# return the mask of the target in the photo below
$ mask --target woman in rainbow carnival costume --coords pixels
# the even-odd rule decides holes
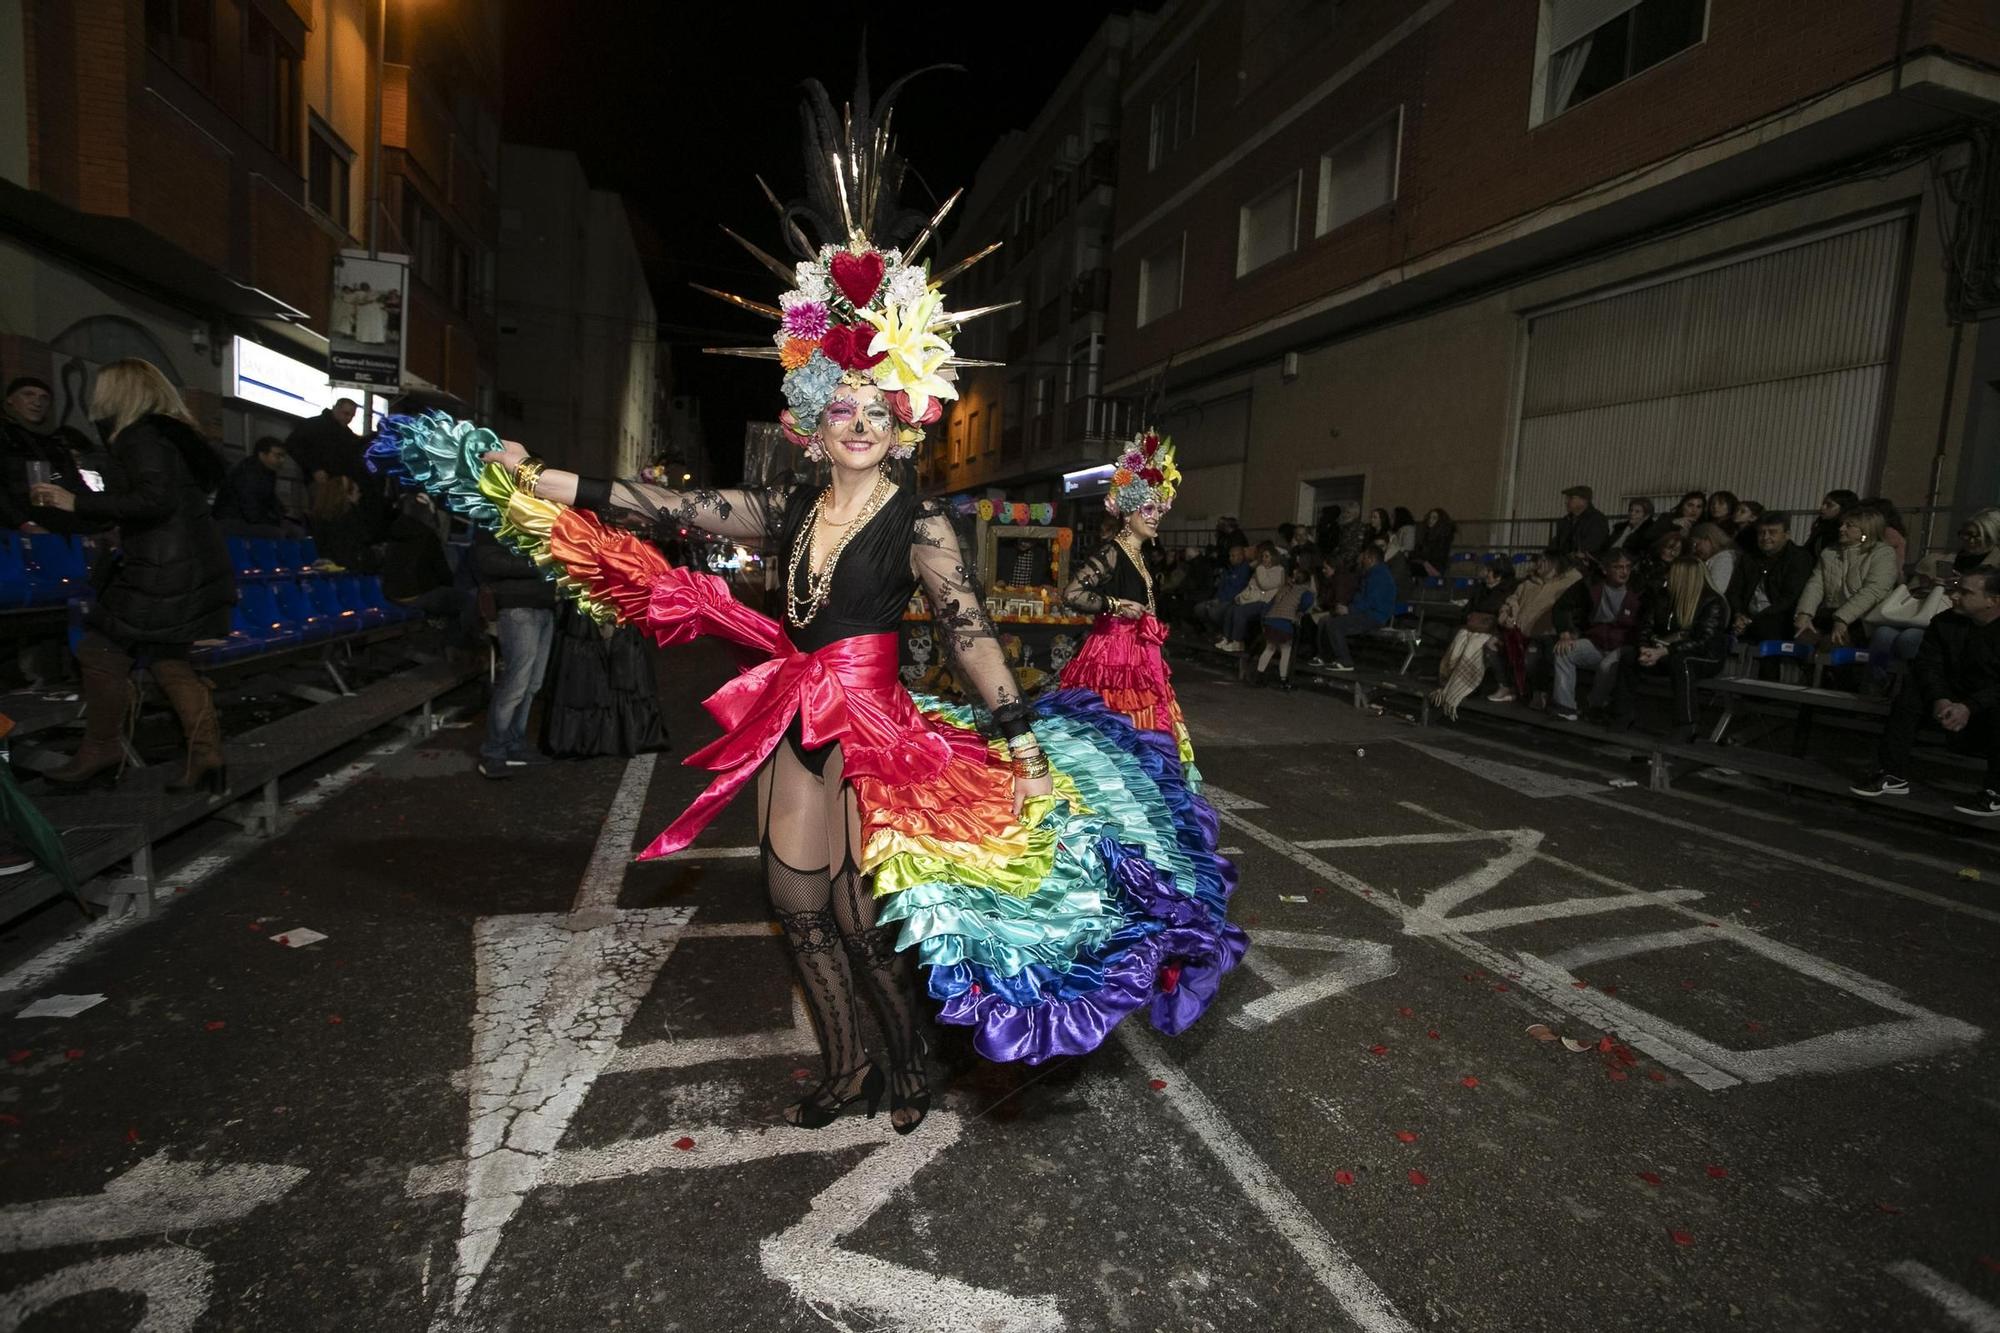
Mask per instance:
[[[592,614],[640,627],[664,645],[714,635],[762,657],[705,701],[724,734],[685,761],[716,774],[707,789],[640,854],[643,860],[682,850],[739,790],[754,788],[766,883],[823,1048],[824,1078],[783,1114],[794,1126],[821,1128],[854,1103],[873,1115],[886,1095],[897,1132],[915,1130],[930,1106],[915,970],[921,964],[941,1022],[970,1027],[975,1048],[990,1060],[1035,1062],[1094,1050],[1118,1022],[1142,1008],[1161,1031],[1177,1034],[1203,1013],[1248,941],[1224,916],[1236,870],[1216,853],[1217,816],[1190,787],[1172,738],[1133,726],[1090,691],[1057,689],[1028,704],[1020,698],[944,507],[897,484],[885,459],[909,457],[954,390],[952,335],[984,310],[948,312],[939,287],[990,250],[937,276],[917,256],[957,196],[926,221],[895,206],[903,165],[885,128],[893,86],[872,117],[864,94],[839,117],[815,82],[806,118],[816,169],[803,202],[777,206],[795,264],[734,238],[787,286],[776,307],[715,292],[778,323],[769,345],[716,350],[776,360],[784,370],[782,425],[810,459],[830,464],[830,483],[692,491],[564,473],[486,430],[438,413],[389,418],[370,454],[539,562]],[[599,515],[671,519],[764,550],[785,573],[785,617],[776,621],[733,600],[723,579],[670,565],[655,548]],[[942,642],[986,706],[981,710],[909,694],[898,679],[897,625],[917,584],[927,591]],[[864,996],[880,1027],[884,1060],[869,1056],[860,1016]],[[838,240],[811,246],[804,227]]]
[[[1144,544],[1157,538],[1160,524],[1170,509],[1180,481],[1172,441],[1149,429],[1133,440],[1118,457],[1104,507],[1121,521],[1120,530],[1077,567],[1063,593],[1067,606],[1097,616],[1091,632],[1059,677],[1063,687],[1092,690],[1141,730],[1162,733],[1175,744],[1191,786],[1199,791],[1200,777],[1193,763],[1193,750],[1161,649],[1169,629],[1157,619],[1152,578],[1144,559]]]

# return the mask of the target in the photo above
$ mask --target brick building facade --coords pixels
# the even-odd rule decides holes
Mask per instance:
[[[1531,518],[1556,512],[1555,478],[1595,485],[1607,502],[1723,485],[1793,509],[1832,485],[1889,495],[1907,506],[1985,504],[2000,490],[2000,329],[1978,317],[1995,313],[1992,134],[1979,123],[2000,107],[2000,37],[1982,0],[1530,0],[1500,5],[1453,0],[1181,0],[1167,9],[1125,87],[1105,373],[1106,391],[1137,397],[1177,438],[1189,477],[1177,518],[1195,522],[1234,512],[1255,528],[1308,517],[1324,502],[1444,507],[1463,517]]]

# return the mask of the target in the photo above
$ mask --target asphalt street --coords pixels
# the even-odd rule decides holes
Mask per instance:
[[[52,940],[46,923],[0,940],[0,1329],[57,1330],[1134,1330],[1989,1330],[2000,1328],[2000,1065],[1989,1031],[1999,1025],[2000,861],[1995,840],[1713,780],[1653,794],[1622,761],[1530,731],[1413,726],[1183,668],[1182,697],[1243,883],[1233,907],[1254,948],[1197,1029],[1170,1040],[1130,1022],[1095,1056],[1033,1069],[984,1065],[947,1039],[933,1063],[941,1104],[917,1134],[899,1139],[883,1117],[802,1133],[778,1118],[818,1062],[764,907],[749,804],[730,810],[681,858],[639,865],[629,860],[703,785],[678,759],[714,734],[697,701],[727,675],[723,653],[700,646],[661,659],[674,754],[561,764],[491,783],[473,771],[480,716],[411,744],[386,735],[296,791],[280,837],[224,836],[190,852],[151,919]],[[33,1000],[103,994],[73,1018],[17,1018]]]

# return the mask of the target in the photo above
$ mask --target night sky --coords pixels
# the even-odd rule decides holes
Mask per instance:
[[[504,134],[507,141],[576,151],[593,186],[624,195],[647,257],[663,340],[673,345],[676,391],[701,397],[715,478],[727,482],[739,474],[744,422],[771,419],[780,403],[777,365],[700,355],[701,344],[749,343],[768,335],[769,324],[686,287],[694,281],[774,304],[776,280],[717,230],[722,223],[789,263],[774,214],[752,178],[760,172],[783,199],[803,192],[798,110],[801,80],[817,76],[840,105],[850,94],[865,29],[871,87],[878,92],[903,73],[938,62],[962,64],[966,72],[937,71],[912,81],[898,98],[897,140],[911,166],[904,201],[922,208],[971,183],[978,164],[1003,133],[1029,125],[1107,13],[1158,8],[1154,0],[1119,4],[1101,0],[981,5],[716,0],[507,0]]]

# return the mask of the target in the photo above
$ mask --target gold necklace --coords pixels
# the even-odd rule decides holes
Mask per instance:
[[[824,518],[832,490],[831,486],[822,492],[795,542],[787,573],[786,590],[787,619],[794,628],[803,628],[815,618],[830,594],[833,575],[846,545],[879,509],[894,488],[885,474],[879,477],[860,511],[843,524]],[[810,552],[817,529],[822,522],[842,534],[818,570],[806,569],[806,596],[802,599],[797,592],[801,564]]]
[[[1152,577],[1142,557],[1143,539],[1133,540],[1128,529],[1120,531],[1114,539],[1140,576],[1146,590],[1146,609],[1149,614],[1155,614],[1155,603]]]

